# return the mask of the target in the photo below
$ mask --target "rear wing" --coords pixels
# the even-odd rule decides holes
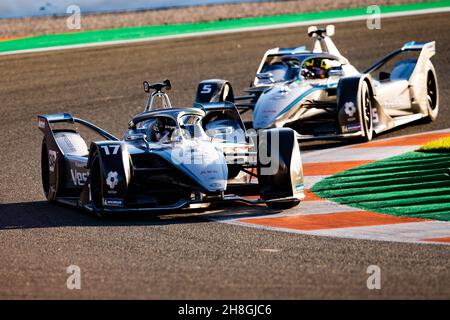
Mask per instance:
[[[38,127],[46,136],[49,135],[53,136],[53,130],[51,124],[54,123],[59,123],[63,122],[72,123],[77,123],[81,124],[90,129],[96,132],[107,140],[111,140],[118,141],[119,139],[113,135],[89,122],[79,118],[74,117],[68,113],[62,113],[58,114],[54,114],[38,115]]]
[[[424,65],[424,62],[436,54],[435,41],[427,42],[418,42],[412,41],[414,42],[409,42],[404,44],[400,49],[395,50],[376,62],[368,68],[362,71],[362,73],[370,73],[375,71],[384,65],[385,63],[399,54],[409,51],[420,51],[419,57],[416,65]]]

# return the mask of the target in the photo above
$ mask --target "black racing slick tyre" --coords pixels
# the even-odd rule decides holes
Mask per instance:
[[[364,142],[368,142],[372,140],[374,135],[373,120],[373,112],[372,99],[368,84],[366,81],[363,81],[361,88],[360,95],[361,115],[362,129],[364,136],[360,138]]]
[[[269,209],[279,210],[283,210],[292,208],[297,206],[298,204],[299,206],[300,200],[296,200],[278,201],[274,201],[266,202],[267,207],[271,208]]]
[[[41,153],[41,174],[43,190],[46,197],[50,202],[53,199],[49,199],[50,185],[50,175],[49,158],[47,144],[45,137],[42,142]]]
[[[427,83],[426,81],[427,98],[428,120],[432,121],[436,120],[438,115],[439,109],[439,105],[438,84],[436,74],[433,66],[431,65],[427,73]]]

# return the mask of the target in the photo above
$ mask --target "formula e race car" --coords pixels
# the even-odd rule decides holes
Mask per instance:
[[[242,113],[251,110],[253,113],[252,122],[245,123],[247,127],[259,128],[290,127],[297,131],[299,139],[359,138],[364,141],[372,140],[373,135],[422,118],[436,119],[439,107],[438,84],[434,67],[430,59],[435,53],[435,42],[422,43],[414,42],[407,43],[401,48],[389,54],[368,68],[360,72],[339,52],[330,37],[334,34],[334,26],[330,25],[325,28],[310,27],[307,34],[314,39],[312,52],[303,48],[277,48],[268,50],[262,59],[251,87],[247,91],[247,95],[235,98],[231,84],[225,80],[204,80],[199,85],[196,98],[196,102],[227,101],[236,101],[236,105]]]
[[[248,136],[238,111],[232,103],[226,102],[198,104],[190,108],[172,108],[169,98],[165,91],[171,88],[170,81],[151,85],[144,81],[144,90],[150,94],[145,111],[133,117],[122,139],[118,138],[94,125],[67,113],[42,115],[38,116],[38,127],[45,135],[42,143],[41,162],[43,188],[47,199],[87,209],[99,215],[118,212],[163,211],[186,208],[206,207],[215,202],[237,201],[253,204],[264,203],[270,208],[281,209],[296,206],[304,196],[303,175],[299,148],[293,129],[279,128],[261,131],[255,136]],[[78,131],[61,127],[76,123],[100,135],[104,141],[92,142],[88,149],[86,141]]]

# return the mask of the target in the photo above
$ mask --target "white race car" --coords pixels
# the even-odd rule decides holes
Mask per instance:
[[[252,111],[254,120],[245,125],[257,129],[280,127],[290,127],[297,131],[299,139],[357,138],[368,141],[376,134],[422,118],[436,119],[439,108],[438,83],[434,67],[430,59],[435,53],[435,42],[420,43],[416,42],[408,42],[401,48],[389,54],[363,71],[358,71],[338,50],[331,39],[335,27],[319,28],[313,26],[308,29],[308,35],[314,39],[312,51],[304,47],[292,48],[277,48],[268,50],[261,61],[252,85],[247,91],[248,95],[234,98],[232,87],[227,80],[204,80],[199,85],[196,98],[197,102],[221,101],[226,100],[236,103],[241,112]]]

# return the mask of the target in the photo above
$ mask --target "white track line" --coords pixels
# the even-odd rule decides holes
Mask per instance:
[[[325,229],[312,231],[308,231],[309,234],[321,236],[327,236],[343,238],[363,239],[384,241],[405,242],[425,242],[424,239],[441,238],[450,237],[450,223],[442,221],[425,221],[423,222],[415,222],[407,223],[389,224],[378,226],[356,227],[333,229]],[[443,245],[450,245],[450,243],[439,243]]]
[[[336,150],[331,154],[330,153],[326,154],[326,153],[312,157],[311,155],[307,155],[302,157],[302,162],[305,163],[324,163],[324,164],[332,162],[359,161],[368,161],[370,160],[375,161],[403,154],[407,152],[417,150],[421,145],[413,145],[411,146],[401,146],[379,147],[367,147],[360,150],[357,148],[350,148],[346,149]]]
[[[317,24],[338,23],[366,20],[371,15],[360,15],[356,16],[343,18],[337,18],[310,20],[306,21],[251,27],[238,28],[232,29],[190,33],[155,37],[125,40],[99,42],[86,44],[61,46],[12,51],[6,52],[0,52],[0,55],[9,55],[31,53],[53,51],[93,47],[129,44],[163,40],[170,40],[194,37],[227,34],[245,32],[270,30],[306,26]],[[450,12],[450,7],[438,8],[407,11],[381,14],[382,18],[390,18],[428,14]]]
[[[448,246],[450,243],[441,242],[423,241],[426,239],[444,237],[449,237],[450,233],[450,222],[438,221],[431,221],[406,223],[365,227],[354,227],[346,228],[326,229],[309,231],[253,224],[246,223],[244,219],[236,220],[231,219],[227,220],[216,219],[207,217],[209,220],[217,222],[263,230],[289,233],[302,235],[317,236],[326,238],[346,240],[357,240],[376,241],[398,243],[405,243]]]
[[[304,176],[304,187],[307,189],[311,189],[313,185],[330,176],[331,175],[317,175],[313,176]]]

